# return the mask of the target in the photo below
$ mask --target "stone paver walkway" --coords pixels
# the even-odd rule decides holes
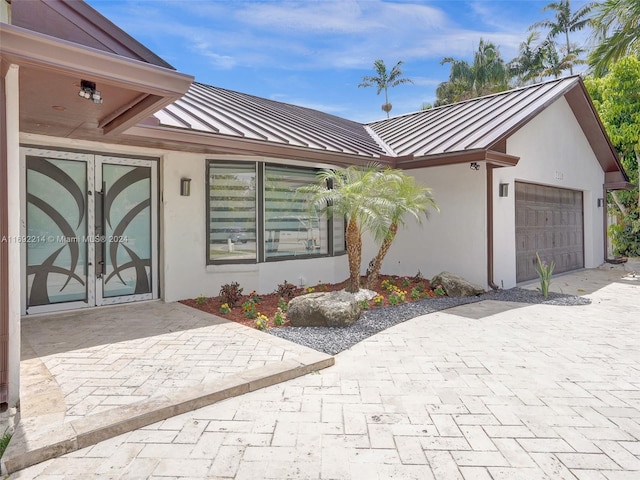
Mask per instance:
[[[316,479],[526,480],[531,479],[630,480],[640,479],[640,285],[635,281],[622,282],[614,272],[587,271],[557,279],[555,285],[566,291],[589,290],[592,305],[567,307],[482,302],[483,317],[477,318],[478,303],[416,318],[378,334],[338,355],[333,367],[162,421],[18,472],[10,479],[105,478]]]
[[[37,362],[42,362],[59,387],[65,409],[65,422],[148,399],[153,396],[173,394],[185,388],[218,381],[226,377],[296,357],[310,350],[304,347],[288,342],[272,339],[259,332],[177,303],[152,302],[144,305],[134,304],[55,316],[28,318],[23,321],[23,368]]]
[[[186,411],[304,374],[333,364],[333,357],[177,303],[166,303],[158,301],[23,319],[22,331],[21,392],[20,424],[1,462],[10,471],[74,450]]]

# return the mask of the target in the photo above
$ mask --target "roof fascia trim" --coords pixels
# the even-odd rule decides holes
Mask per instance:
[[[583,81],[579,78],[579,82],[564,95],[566,99],[592,149],[596,155],[597,159],[605,173],[614,172],[620,172],[627,183],[629,178],[620,161],[616,150],[609,138],[605,128],[602,122]],[[594,128],[600,132],[606,143],[607,151],[603,152],[599,145],[590,133]],[[583,115],[579,103],[583,99],[592,115],[587,116]],[[613,171],[607,161],[613,160],[616,168]]]
[[[140,90],[150,94],[162,96],[171,96],[173,100],[180,97],[186,92],[193,81],[194,77],[173,70],[77,44],[8,24],[0,23],[0,42],[2,46],[2,56],[12,63],[43,68],[63,73],[91,76],[111,85]]]
[[[555,94],[546,101],[539,105],[539,107],[533,111],[499,137],[493,141],[491,145],[488,146],[489,149],[492,149],[501,143],[506,141],[510,137],[527,124],[534,118],[564,95],[573,88],[577,83],[581,82],[580,78],[576,76],[577,82],[572,82],[558,90]]]
[[[175,70],[175,68],[148,48],[86,3],[81,1],[73,2],[66,1],[62,2],[56,2],[63,4],[65,8],[73,12],[86,20],[97,31],[91,32],[86,32],[96,38],[104,36],[115,41],[148,63],[169,69]],[[54,8],[61,14],[60,9]],[[101,38],[100,42],[105,43]],[[51,7],[53,2],[49,2]]]
[[[604,187],[609,190],[629,190],[635,187],[634,184],[630,183],[625,175],[623,175],[623,172],[617,171],[612,172],[605,172],[605,182]]]
[[[479,149],[465,152],[454,152],[428,156],[414,157],[408,157],[396,160],[396,167],[403,169],[411,169],[451,165],[475,162],[485,162],[497,167],[505,167],[518,165],[519,157],[490,150]]]

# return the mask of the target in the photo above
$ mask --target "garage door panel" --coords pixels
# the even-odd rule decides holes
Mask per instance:
[[[584,267],[583,203],[582,192],[521,182],[515,182],[516,210],[516,278],[518,282],[537,278],[536,265],[536,251],[540,254],[541,259],[548,262],[552,260],[556,263],[555,274]]]

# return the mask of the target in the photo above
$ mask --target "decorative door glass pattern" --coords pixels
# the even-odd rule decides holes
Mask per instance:
[[[25,220],[21,236],[23,261],[26,266],[22,279],[24,285],[23,312],[28,314],[153,299],[158,297],[157,162],[153,160],[112,157],[79,152],[68,152],[30,147],[22,147],[22,158],[26,193],[21,216]]]
[[[35,306],[78,301],[86,302],[88,297],[87,268],[88,249],[87,236],[87,162],[71,160],[28,156],[26,160],[26,181],[27,185],[26,202],[27,229],[25,237],[27,265],[27,306]]]
[[[102,269],[103,289],[102,298],[119,297],[133,295],[142,295],[151,293],[152,246],[151,223],[151,167],[136,166],[102,163],[102,209],[102,233],[103,241],[101,255]]]

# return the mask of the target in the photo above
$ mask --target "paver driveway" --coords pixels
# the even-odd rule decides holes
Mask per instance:
[[[10,478],[187,478],[283,479],[287,478],[342,479],[526,479],[640,480],[640,285],[630,282],[602,283],[603,287],[590,294],[592,305],[575,307],[509,305],[486,302],[419,317],[376,335],[337,356],[335,367],[175,417],[16,473]],[[605,275],[595,270],[588,275]]]

